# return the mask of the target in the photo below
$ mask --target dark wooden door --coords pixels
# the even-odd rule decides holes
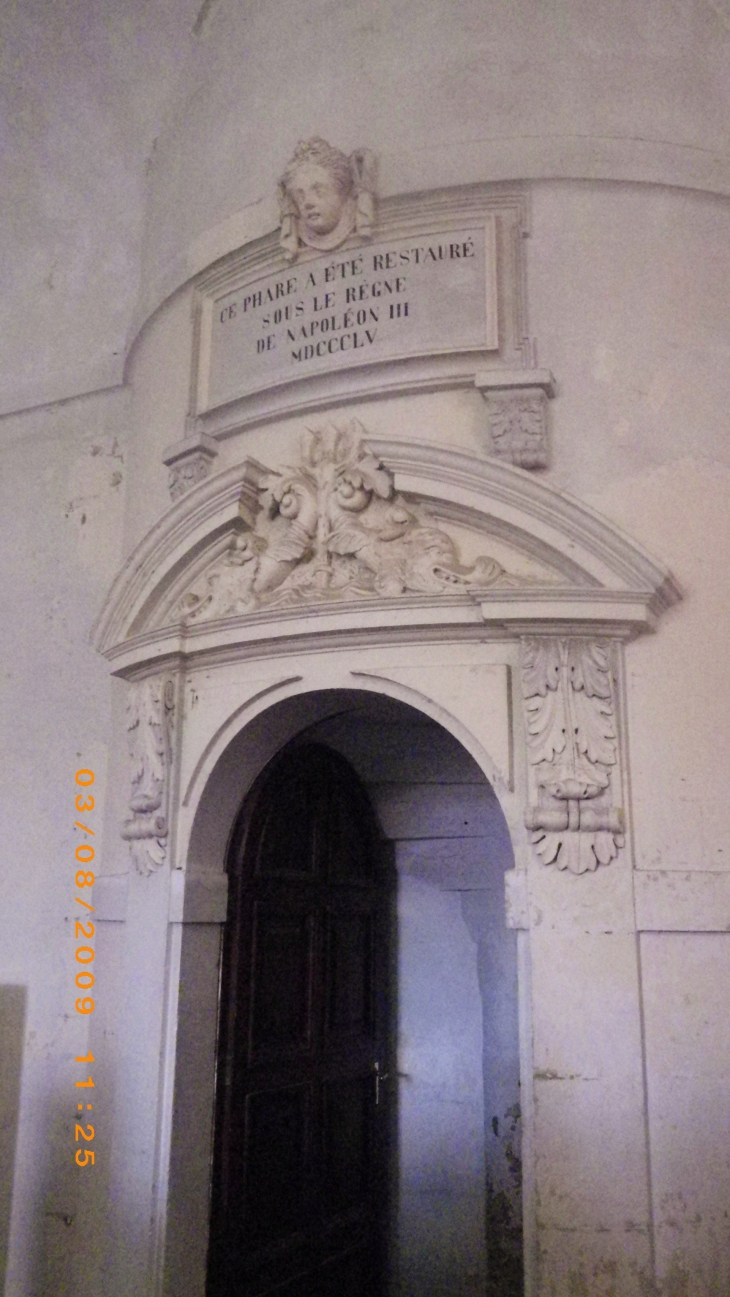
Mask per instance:
[[[381,1297],[386,1260],[388,1131],[387,1086],[381,1079],[388,1071],[388,944],[392,871],[366,795],[349,763],[325,746],[310,744],[286,750],[266,768],[245,802],[233,834],[229,862],[231,892],[223,962],[222,1007],[208,1297]]]

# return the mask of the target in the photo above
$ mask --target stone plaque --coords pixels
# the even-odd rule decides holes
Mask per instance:
[[[298,261],[295,265],[230,285],[207,297],[203,313],[197,409],[200,414],[242,397],[310,377],[380,362],[498,349],[496,238],[495,216],[488,214],[450,229],[382,239],[370,244]]]

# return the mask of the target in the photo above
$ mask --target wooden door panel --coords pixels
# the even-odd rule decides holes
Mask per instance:
[[[328,995],[327,1000],[326,1034],[329,1042],[336,1038],[361,1035],[372,1036],[374,1027],[372,998],[371,971],[374,941],[372,915],[356,914],[331,914],[327,916]]]
[[[323,1179],[322,1208],[325,1219],[357,1216],[362,1217],[367,1213],[372,1176],[374,1085],[372,1070],[363,1075],[332,1080],[324,1085],[322,1134],[323,1138]]]
[[[244,1148],[245,1178],[245,1204],[242,1223],[249,1247],[253,1252],[263,1244],[292,1239],[307,1223],[311,1199],[310,1168],[311,1089],[306,1085],[276,1090],[262,1091],[248,1095],[246,1103],[246,1136]]]
[[[267,804],[261,808],[258,818],[260,822],[251,826],[257,838],[255,852],[255,869],[258,874],[287,876],[298,875],[303,876],[312,875],[315,864],[313,846],[314,835],[313,822],[317,808],[307,796],[306,786],[292,785],[281,789],[278,804]]]
[[[225,939],[208,1297],[379,1297],[382,1287],[386,1123],[375,1097],[375,1066],[387,1067],[389,909],[394,894],[392,864],[386,857],[366,795],[346,761],[326,748],[310,745],[286,753],[272,763],[247,798],[234,831],[230,859],[230,907]]]
[[[358,882],[367,883],[373,880],[374,863],[372,851],[368,850],[369,844],[363,833],[363,821],[367,814],[367,807],[354,805],[350,789],[343,785],[335,785],[331,788],[327,804],[326,843],[326,867],[328,878],[333,882]]]
[[[256,904],[254,914],[250,1042],[250,1062],[258,1061],[262,1055],[292,1054],[311,1047],[313,1033],[312,1008],[315,950],[315,917],[311,912],[282,909],[269,901]]]
[[[377,1280],[373,1272],[373,1260],[367,1249],[361,1246],[326,1264],[320,1270],[312,1297],[371,1297],[371,1293],[380,1291],[374,1286]]]

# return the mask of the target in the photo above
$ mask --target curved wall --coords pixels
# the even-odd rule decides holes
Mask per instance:
[[[623,0],[609,8],[568,0],[546,7],[537,0],[457,0],[399,0],[389,5],[317,0],[303,10],[286,0],[237,6],[232,0],[216,0],[199,41],[193,45],[151,160],[149,209],[140,319],[182,281],[231,249],[278,224],[272,185],[297,139],[319,134],[348,150],[364,144],[381,156],[381,194],[398,194],[463,183],[548,177],[630,179],[730,193],[727,122],[730,118],[730,12],[705,0],[680,5],[664,0],[642,5]]]

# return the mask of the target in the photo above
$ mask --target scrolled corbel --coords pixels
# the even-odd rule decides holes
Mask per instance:
[[[592,871],[614,859],[624,844],[623,810],[614,804],[614,778],[618,763],[618,753],[611,645],[606,641],[581,638],[526,637],[522,643],[522,683],[529,765],[529,804],[524,817],[536,852],[543,862],[576,873]]]

